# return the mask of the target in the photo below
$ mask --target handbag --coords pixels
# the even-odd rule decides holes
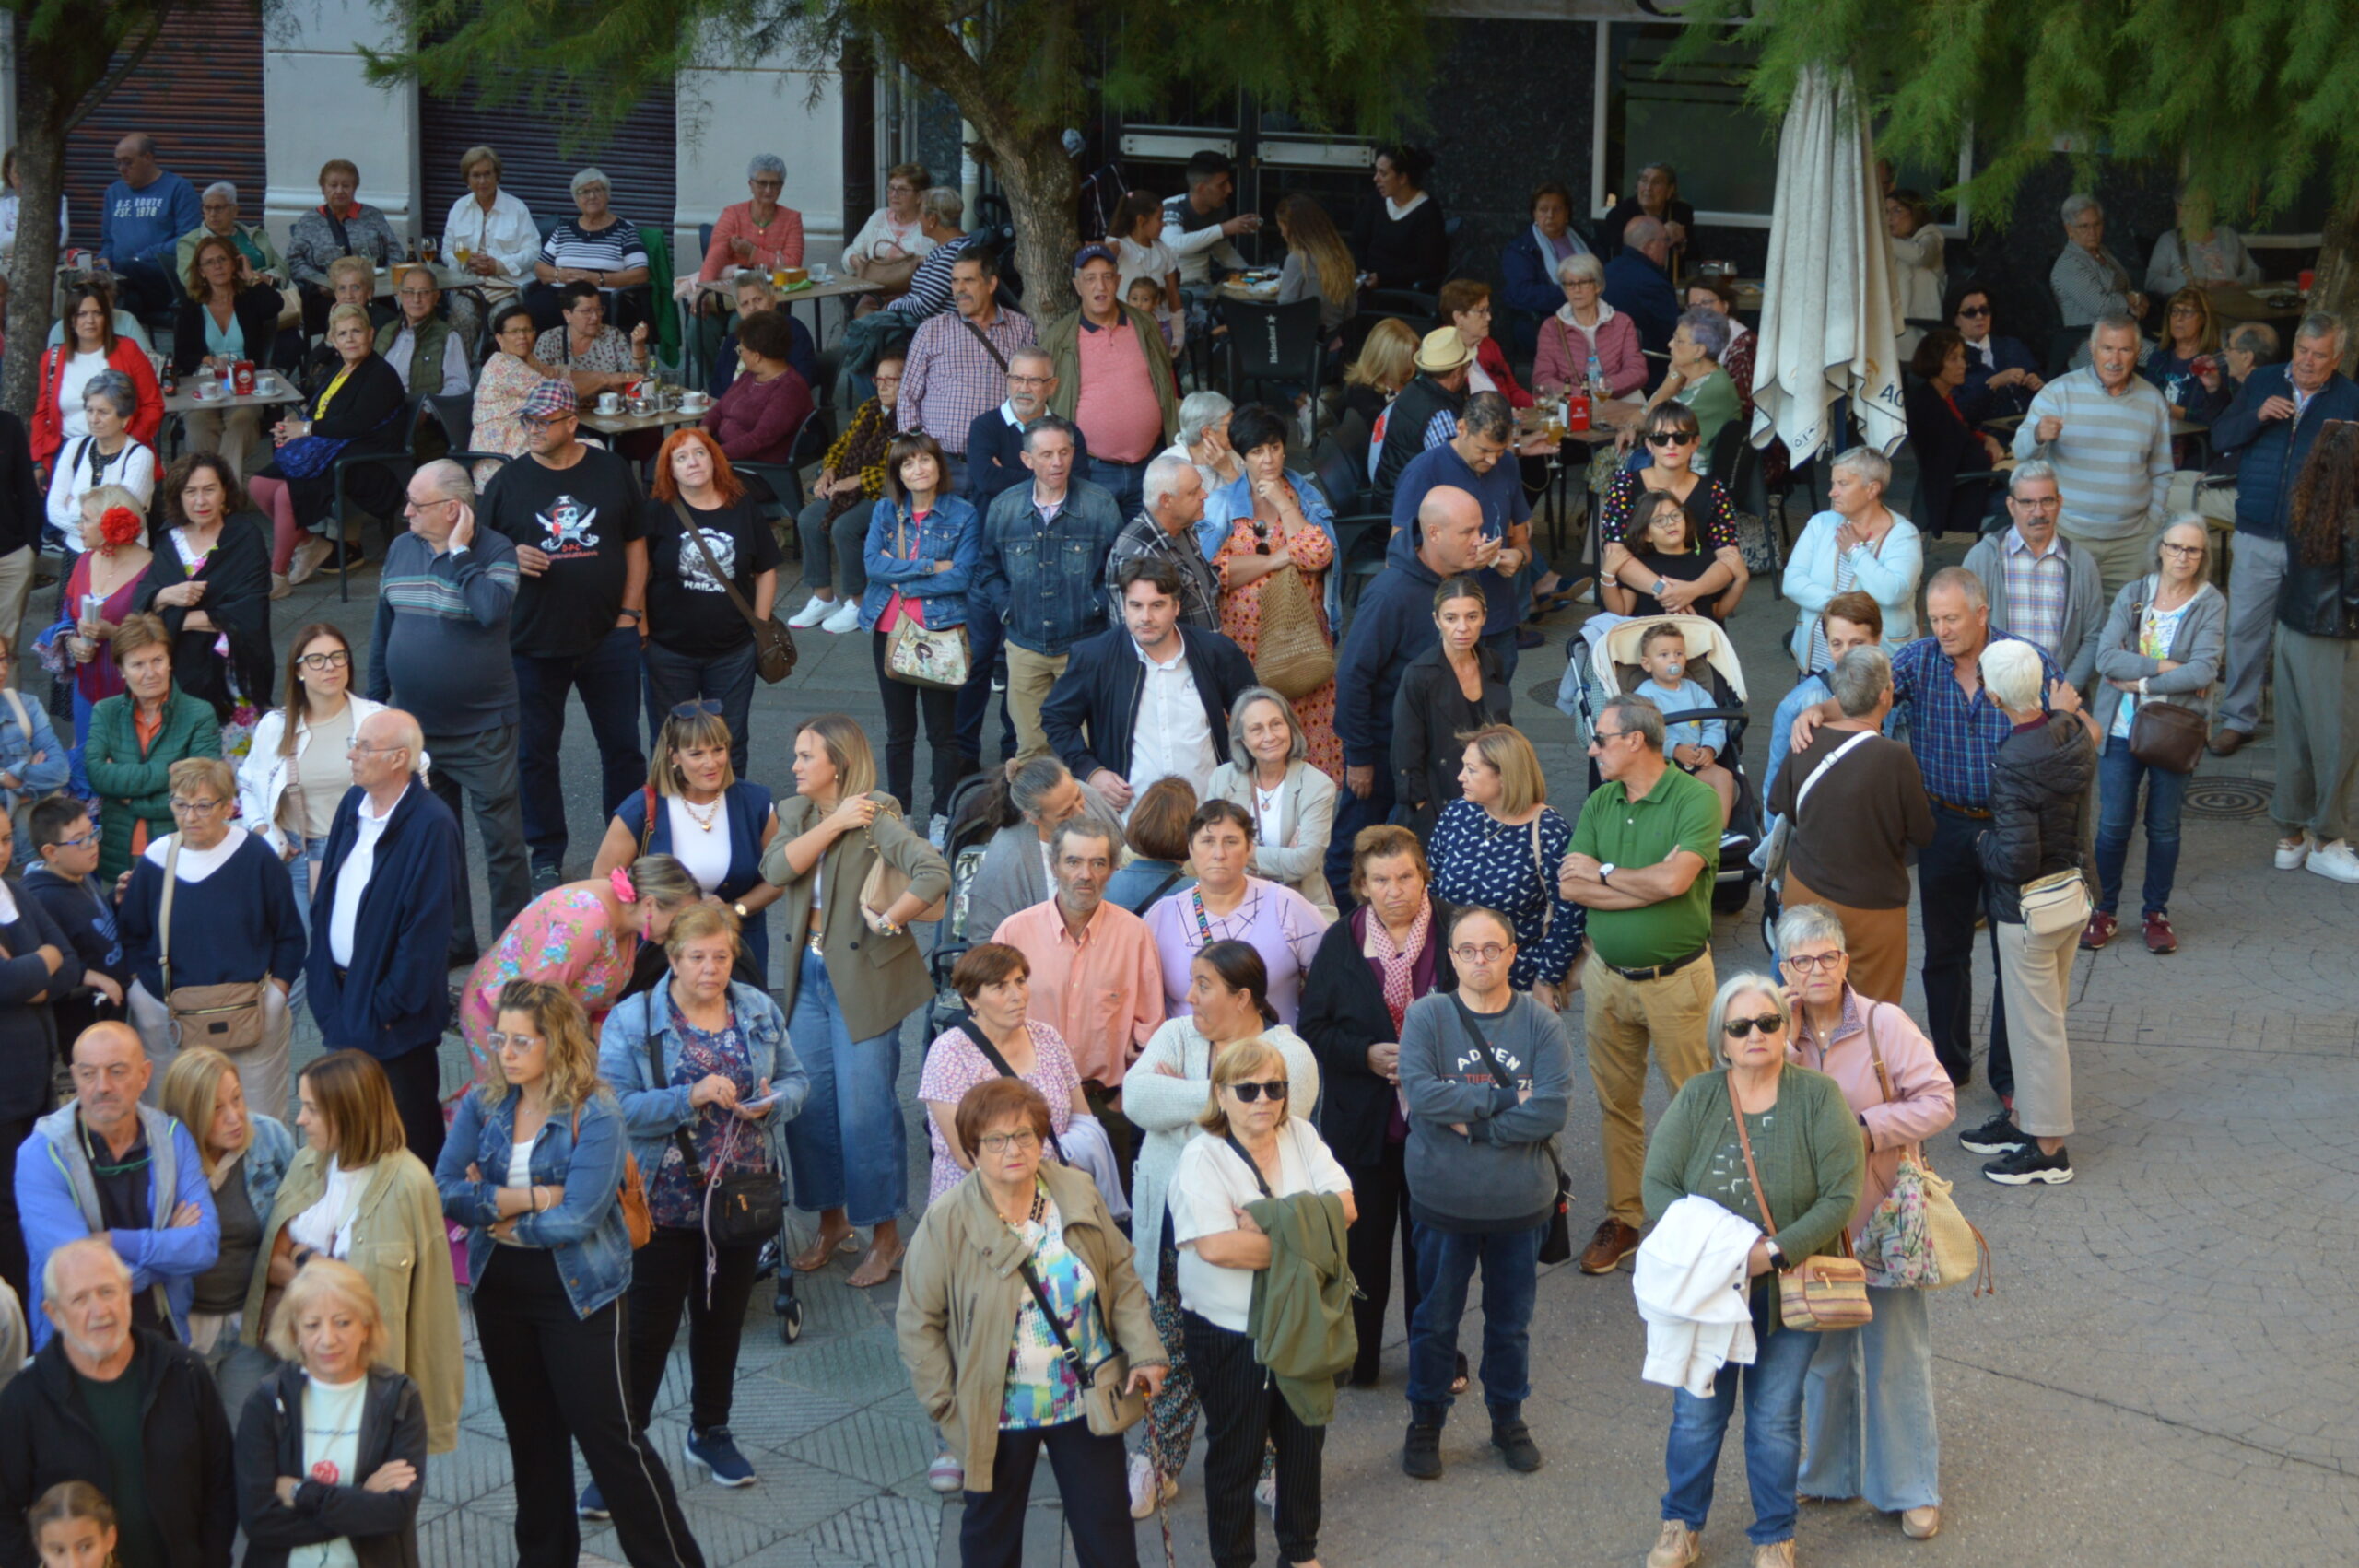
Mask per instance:
[[[971,648],[964,626],[929,629],[906,611],[888,636],[885,662],[886,676],[900,683],[938,689],[959,689],[967,684],[971,669]],[[910,558],[904,519],[896,519],[896,550],[906,558]]]
[[[683,502],[675,497],[672,504],[687,537],[695,543],[708,569],[752,630],[757,654],[757,672],[766,684],[778,684],[792,673],[799,653],[790,628],[774,614],[766,618],[759,616],[728,575],[722,570],[703,535]]]
[[[1553,1138],[1543,1143],[1555,1178],[1555,1189],[1548,1213],[1546,1229],[1536,1261],[1552,1266],[1568,1261],[1573,1254],[1569,1215],[1571,1190],[1568,1177],[1560,1162]],[[1486,1043],[1467,1020],[1461,1008],[1454,1003],[1452,1012],[1478,1059],[1483,1061],[1499,1085],[1512,1093],[1517,1092],[1516,1082],[1498,1062]]]
[[[1254,666],[1256,679],[1290,701],[1305,697],[1333,679],[1336,667],[1333,650],[1320,619],[1319,607],[1299,568],[1288,565],[1265,577],[1259,601],[1260,628]]]
[[[776,1237],[784,1227],[783,1181],[775,1170],[730,1173],[714,1179],[708,1177],[685,1126],[675,1126],[672,1133],[691,1185],[704,1193],[703,1214],[705,1233],[713,1243],[723,1246],[758,1245]],[[654,1029],[651,1027],[643,1038],[651,1071],[650,1086],[660,1086],[667,1082]],[[727,1132],[733,1141],[738,1130],[734,1120]],[[654,993],[646,993],[651,999],[647,1004],[651,1018]]]
[[[1872,1311],[1867,1293],[1866,1270],[1852,1255],[1848,1227],[1837,1232],[1837,1244],[1841,1256],[1813,1255],[1778,1274],[1780,1316],[1783,1327],[1808,1331],[1832,1331],[1857,1328],[1872,1320]],[[1766,1232],[1774,1233],[1775,1223],[1760,1182],[1743,1114],[1735,1100],[1731,1074],[1723,1071],[1724,1085],[1748,1177]]]
[[[1766,847],[1761,867],[1766,886],[1781,886],[1787,867],[1794,825],[1802,804],[1816,783],[1845,755],[1875,735],[1873,731],[1858,732],[1820,761],[1798,789],[1792,811],[1778,818]]]
[[[878,926],[887,910],[909,890],[910,878],[881,855],[877,848],[872,829],[863,836],[872,859],[870,867],[863,879],[859,900],[861,914],[868,927],[883,935]],[[940,921],[947,910],[947,893],[913,917],[913,921]]]
[[[2086,925],[2093,907],[2084,874],[2079,869],[2067,869],[2023,883],[2019,890],[2019,903],[2024,923],[2034,935],[2053,936],[2067,930],[2078,930]]]
[[[173,834],[167,850],[158,925],[159,959],[168,1025],[178,1048],[206,1046],[229,1055],[260,1047],[264,1035],[263,992],[269,979],[175,988],[172,984],[170,952],[177,860],[182,846],[181,835]]]
[[[1942,1289],[1983,1275],[1974,1293],[1978,1296],[1989,1289],[1989,1259],[1987,1239],[1958,1210],[1950,1182],[1935,1174],[1919,1148],[1903,1152],[1890,1193],[1869,1216],[1861,1231],[1860,1246],[1872,1283],[1885,1288]],[[1884,1102],[1895,1101],[1890,1073],[1881,1053],[1871,1003],[1866,1021],[1869,1046]]]
[[[616,1189],[617,1203],[625,1221],[628,1245],[634,1250],[644,1246],[652,1238],[654,1227],[642,1176],[634,1153],[626,1148],[624,1170]],[[573,1108],[570,1126],[578,1143],[581,1107],[578,1103]]]
[[[1059,1346],[1061,1357],[1070,1363],[1083,1390],[1085,1411],[1089,1431],[1096,1436],[1117,1436],[1137,1423],[1146,1414],[1146,1396],[1129,1387],[1128,1355],[1118,1346],[1096,1365],[1085,1367],[1067,1330],[1050,1302],[1027,1255],[1017,1267]]]
[[[2137,701],[2129,734],[2130,755],[2147,766],[2176,774],[2191,774],[2206,751],[2206,724],[2202,713],[2162,699],[2124,698]],[[2133,626],[2140,625],[2152,600],[2134,604],[2130,619]],[[2149,590],[2155,585],[2154,578],[2145,581]]]

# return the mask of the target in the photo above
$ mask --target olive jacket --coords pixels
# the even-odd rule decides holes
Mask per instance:
[[[878,791],[870,796],[883,807],[867,833],[840,835],[827,848],[813,873],[796,875],[786,859],[786,847],[827,815],[809,797],[797,794],[777,803],[778,829],[761,860],[761,875],[785,891],[777,905],[792,951],[783,966],[779,1003],[792,1027],[813,901],[815,873],[823,887],[822,954],[851,1040],[862,1041],[889,1032],[933,993],[915,937],[908,929],[890,938],[871,930],[858,910],[858,895],[878,857],[909,877],[910,892],[930,904],[948,895],[951,880],[948,865],[923,837],[903,824],[890,796]]]

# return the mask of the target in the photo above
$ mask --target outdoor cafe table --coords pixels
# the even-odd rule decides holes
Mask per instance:
[[[284,375],[274,374],[269,377],[268,390],[262,390],[264,381],[258,376],[256,392],[243,395],[200,397],[191,391],[182,391],[163,399],[163,411],[167,416],[186,415],[196,412],[218,412],[245,407],[264,408],[299,403],[303,395]]]

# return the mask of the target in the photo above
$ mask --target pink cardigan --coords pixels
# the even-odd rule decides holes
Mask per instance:
[[[801,213],[781,204],[768,231],[757,229],[750,217],[750,201],[725,206],[714,225],[711,239],[699,273],[700,279],[713,282],[727,274],[733,275],[740,264],[731,250],[732,240],[744,239],[753,244],[755,254],[751,264],[764,271],[804,265],[804,236]]]
[[[1571,306],[1565,306],[1541,323],[1533,372],[1533,386],[1544,392],[1578,384],[1585,378],[1587,357],[1593,352],[1598,357],[1612,396],[1624,397],[1644,387],[1649,374],[1635,323],[1602,299],[1598,306],[1600,320],[1592,333],[1571,321]]]
[[[1886,1103],[1875,1070],[1866,1026],[1837,1034],[1823,1061],[1814,1038],[1798,1017],[1790,1037],[1789,1062],[1826,1073],[1837,1082],[1856,1117],[1864,1117],[1870,1154],[1851,1226],[1854,1234],[1889,1192],[1903,1153],[1950,1126],[1955,1118],[1954,1089],[1928,1039],[1900,1006],[1871,1000],[1846,987],[1845,1006],[1862,1024],[1870,1021],[1896,1098]]]

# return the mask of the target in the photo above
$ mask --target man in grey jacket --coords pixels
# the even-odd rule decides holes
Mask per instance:
[[[1448,939],[1460,989],[1418,999],[1405,1013],[1397,1070],[1410,1124],[1405,1162],[1422,1293],[1410,1328],[1409,1429],[1402,1452],[1403,1471],[1415,1479],[1438,1479],[1443,1471],[1438,1442],[1450,1403],[1459,1325],[1473,1272],[1483,1271],[1485,1329],[1480,1374],[1492,1422],[1491,1442],[1517,1472],[1535,1471],[1543,1462],[1520,1413],[1530,1389],[1529,1325],[1534,1300],[1538,1255],[1559,1197],[1555,1137],[1566,1122],[1570,1093],[1567,1047],[1560,1019],[1508,982],[1517,952],[1511,924],[1496,911],[1471,906],[1454,913]]]
[[[2106,614],[2100,565],[2091,551],[2062,536],[2059,525],[2062,502],[2055,469],[2043,460],[2023,462],[2010,477],[2007,506],[2013,525],[2004,532],[1984,536],[1968,553],[1963,565],[1983,583],[1989,599],[1990,629],[2022,637],[2042,647],[2064,671],[2065,679],[2087,696]]]
[[[999,829],[986,845],[982,862],[968,893],[962,930],[968,942],[987,942],[1009,915],[1046,901],[1055,889],[1050,863],[1050,843],[1059,824],[1083,813],[1103,822],[1117,848],[1123,842],[1120,819],[1097,792],[1075,779],[1063,763],[1051,754],[1009,765],[1004,788],[1018,820]]]

